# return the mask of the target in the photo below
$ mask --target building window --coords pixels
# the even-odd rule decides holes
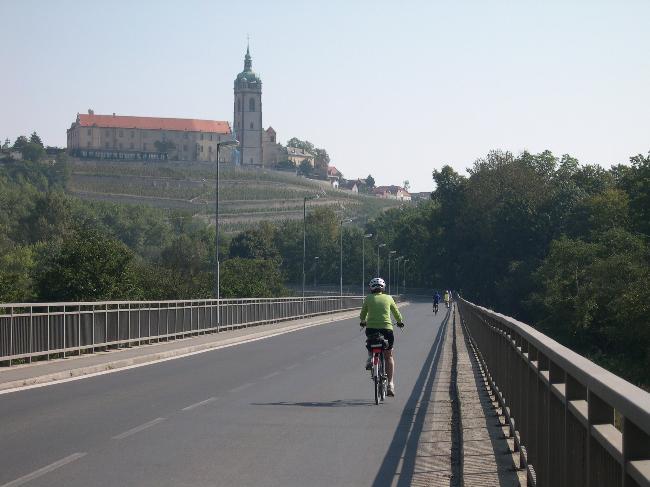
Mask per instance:
[[[254,127],[254,125],[252,121],[250,124],[250,129],[253,129]]]
[[[135,131],[131,131],[131,138],[134,138],[135,134]]]
[[[124,148],[122,147],[122,143],[119,143],[119,149],[120,149]]]
[[[212,141],[213,139],[213,135],[211,132],[210,137],[210,139],[208,140]]]
[[[187,139],[189,138],[187,131],[185,134],[184,132],[184,138]]]
[[[130,149],[134,149],[134,145],[132,141],[130,144]]]
[[[147,143],[143,143],[143,150],[146,151],[147,149]]]
[[[108,148],[109,148],[109,143],[107,140],[105,143],[105,147]]]
[[[187,148],[187,144],[183,144],[183,151],[187,151],[188,150]]]
[[[249,111],[255,111],[255,100],[254,98],[250,98],[249,101]]]
[[[200,140],[204,140],[204,135],[202,132],[200,135]]]
[[[238,97],[237,102],[237,110],[238,112],[241,111],[241,101]]]
[[[87,129],[87,135],[89,135],[90,137],[91,133],[91,129]]]
[[[87,143],[87,147],[91,147],[91,143],[89,140]]]
[[[253,164],[253,158],[250,158],[250,164]]]
[[[212,150],[212,146],[209,146],[209,151],[211,154]]]
[[[123,137],[123,132],[121,129],[119,132],[119,137]]]

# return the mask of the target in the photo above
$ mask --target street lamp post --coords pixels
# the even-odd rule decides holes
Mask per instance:
[[[387,245],[384,243],[380,244],[378,244],[377,251],[377,277],[379,277],[380,273],[380,248],[384,247]]]
[[[318,194],[313,196],[305,196],[303,199],[303,245],[302,268],[302,304],[303,316],[305,313],[305,287],[306,273],[305,269],[306,253],[306,202],[309,200],[318,199]]]
[[[219,162],[220,164],[219,155],[221,146],[229,147],[230,146],[235,146],[240,143],[236,140],[227,140],[222,142],[217,142],[216,157],[216,181],[215,226],[215,247],[216,267],[215,290],[215,294],[217,301],[220,299],[220,272],[219,249],[219,203],[220,197],[219,174]],[[217,325],[219,324],[219,314],[217,311]],[[217,309],[218,311],[218,303],[217,305]]]
[[[401,260],[405,257],[401,256],[400,256],[395,259],[397,264],[396,273],[396,284],[397,288],[396,291],[396,295],[400,296],[399,295],[399,268]]]
[[[370,233],[368,234],[363,235],[362,240],[362,296],[366,297],[365,296],[366,282],[365,283],[366,278],[365,273],[365,239],[370,238],[374,235]]]
[[[345,219],[340,221],[340,296],[344,295],[343,294],[343,232],[342,228],[345,223],[349,223],[353,220],[349,219]]]
[[[316,291],[317,281],[317,265],[319,261],[319,256],[315,256],[314,259],[314,291]]]
[[[391,256],[397,252],[394,250],[390,250],[388,253],[388,294],[390,294],[391,290],[391,262],[392,258]]]
[[[403,262],[403,292],[405,292],[406,288],[406,263],[410,261],[409,259],[405,259]]]

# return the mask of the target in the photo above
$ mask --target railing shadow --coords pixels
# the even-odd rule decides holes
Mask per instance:
[[[424,424],[427,410],[423,407],[417,407],[420,398],[426,398],[431,396],[446,329],[450,316],[449,312],[441,325],[406,404],[394,435],[377,474],[371,487],[385,487],[393,485],[395,476],[399,475],[397,487],[411,486],[415,469],[415,464],[419,440]],[[403,460],[400,474],[396,472],[403,456]]]

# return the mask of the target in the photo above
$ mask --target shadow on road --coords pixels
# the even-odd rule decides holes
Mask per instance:
[[[374,402],[360,399],[353,399],[351,400],[339,400],[320,402],[280,402],[258,403],[251,403],[251,405],[262,406],[289,406],[308,407],[317,408],[340,407],[346,407],[363,406],[374,405]]]
[[[395,477],[399,477],[396,485],[399,487],[411,485],[413,477],[418,444],[425,420],[426,408],[417,406],[420,398],[427,398],[431,396],[437,368],[442,349],[442,344],[450,316],[448,312],[432,345],[417,380],[407,401],[395,433],[377,474],[371,487],[388,487],[394,485]],[[398,467],[402,458],[401,472],[398,473]]]

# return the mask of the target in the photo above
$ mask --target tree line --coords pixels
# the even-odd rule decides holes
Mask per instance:
[[[447,165],[431,173],[436,187],[430,200],[389,210],[365,225],[344,222],[345,212],[315,206],[307,210],[305,270],[308,284],[339,284],[341,241],[344,285],[356,289],[376,274],[378,243],[383,243],[380,274],[387,278],[386,251],[392,250],[410,260],[400,271],[410,287],[456,290],[471,301],[521,319],[622,376],[646,387],[650,386],[650,264],[648,245],[650,230],[650,155],[636,155],[626,164],[605,169],[596,165],[582,165],[571,156],[558,157],[549,152],[513,154],[495,151],[476,161],[463,176]],[[22,162],[5,158],[0,164],[0,302],[205,298],[214,296],[215,228],[185,212],[80,200],[64,193],[68,172],[64,153],[58,155],[55,164],[38,162],[40,151],[26,150]],[[264,225],[221,240],[220,251],[222,297],[255,297],[287,295],[287,286],[300,287],[303,265],[303,221],[288,221]],[[362,241],[365,245],[365,275],[362,275]]]
[[[507,152],[495,151],[476,161],[465,177],[447,166],[432,172],[436,188],[430,201],[415,208],[388,211],[367,229],[390,237],[391,246],[414,261],[410,271],[415,282],[428,288],[453,288],[471,301],[520,319],[626,378],[646,387],[650,386],[650,256],[648,242],[650,235],[650,154],[631,157],[630,164],[613,166],[607,170],[597,165],[580,165],[576,159],[567,155],[558,157],[547,151],[537,154],[525,152],[517,156]]]

